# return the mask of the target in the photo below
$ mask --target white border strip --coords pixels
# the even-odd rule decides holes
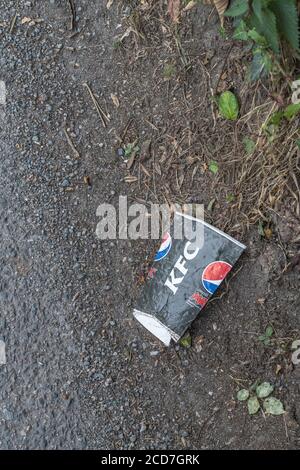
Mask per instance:
[[[237,240],[228,235],[224,232],[208,223],[203,220],[195,218],[195,217],[179,212],[175,212],[175,215],[177,215],[188,218],[190,220],[194,220],[194,221],[202,223],[203,225],[207,227],[224,237],[231,241],[245,250],[247,247],[243,244]]]
[[[136,315],[140,315],[154,319],[161,327],[163,329],[168,333],[175,342],[178,342],[180,338],[181,337],[177,334],[166,325],[161,322],[156,316],[145,312],[143,312],[137,309],[134,309],[133,311],[133,315],[139,322],[139,320]],[[156,337],[162,341],[162,340],[159,336],[155,335]],[[149,330],[153,335],[154,333]],[[143,325],[144,327],[146,326],[144,325]]]

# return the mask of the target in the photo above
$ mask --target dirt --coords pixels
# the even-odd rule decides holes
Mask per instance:
[[[289,192],[286,196],[287,208],[279,204],[276,216],[267,215],[273,231],[269,240],[260,234],[257,225],[249,227],[243,222],[244,206],[229,202],[231,193],[237,199],[235,179],[239,164],[233,164],[244,150],[242,140],[250,132],[248,127],[226,121],[219,117],[211,97],[224,89],[234,90],[240,99],[242,116],[251,110],[253,94],[261,100],[268,96],[265,86],[245,82],[245,64],[249,58],[247,51],[220,34],[218,18],[211,7],[200,5],[186,14],[176,32],[166,13],[165,2],[152,2],[153,10],[137,8],[139,2],[114,2],[109,10],[104,2],[75,1],[78,16],[72,32],[70,2],[60,1],[11,3],[6,5],[2,28],[4,57],[0,78],[7,84],[7,99],[3,151],[7,156],[7,168],[3,164],[3,191],[9,191],[3,211],[15,214],[8,225],[3,214],[4,239],[8,239],[15,230],[18,241],[26,223],[36,238],[37,247],[29,252],[21,242],[17,253],[11,253],[6,245],[1,266],[14,265],[13,272],[7,267],[7,290],[17,298],[9,318],[2,322],[0,335],[7,341],[7,365],[0,370],[5,384],[2,393],[6,409],[17,411],[3,414],[6,425],[1,432],[2,448],[57,448],[296,449],[300,443],[299,399],[300,367],[292,364],[290,347],[293,340],[299,338],[300,275],[295,260],[299,246],[289,232],[299,233],[299,215]],[[140,279],[156,241],[100,240],[95,236],[97,205],[108,202],[117,205],[119,195],[127,195],[132,202],[192,202],[205,204],[207,221],[245,242],[247,249],[230,280],[194,323],[191,330],[193,346],[189,349],[178,346],[165,349],[132,319],[132,307],[141,288]],[[235,400],[237,391],[265,379],[275,386],[274,395],[282,400],[286,412],[284,416],[248,415],[246,405]],[[138,154],[130,170],[115,150],[137,140],[140,147],[150,139],[150,149],[141,166]],[[43,351],[44,373],[35,372],[27,365],[36,360],[37,350],[27,342],[30,335],[29,321],[36,334],[39,351]],[[89,85],[110,120],[104,128],[85,85]],[[270,344],[266,347],[259,338],[270,324],[274,331]],[[50,414],[51,418],[40,426],[36,426],[36,417]],[[211,160],[218,162],[218,175],[208,170]],[[19,370],[26,387],[13,380]],[[24,284],[17,293],[12,285],[20,279]],[[25,395],[33,396],[37,390],[39,400],[24,400]],[[120,43],[120,38],[130,26],[134,29]],[[34,299],[40,300],[34,312],[29,309]],[[137,181],[126,183],[124,177],[135,176]],[[15,11],[17,15],[13,31],[9,32]],[[25,17],[38,20],[33,23],[20,21]],[[118,97],[119,107],[112,101],[111,94]],[[28,356],[25,362],[19,354],[25,350]],[[67,140],[64,127],[76,150]],[[3,297],[3,309],[10,298]],[[286,216],[292,225],[287,231]],[[25,304],[26,288],[30,294]],[[44,288],[45,296],[37,292]]]

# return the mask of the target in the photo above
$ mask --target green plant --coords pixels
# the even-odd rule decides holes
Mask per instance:
[[[264,334],[259,336],[258,339],[266,346],[268,346],[270,344],[271,340],[271,338],[274,332],[273,327],[269,325],[266,329]]]
[[[278,64],[277,60],[280,54],[280,43],[282,39],[287,42],[293,50],[299,52],[299,21],[296,0],[234,0],[229,8],[224,15],[234,18],[234,38],[240,40],[252,42],[253,58],[249,71],[249,78],[255,80],[269,73]]]
[[[245,137],[243,140],[244,147],[247,154],[250,155],[254,152],[256,144],[255,143],[251,138]]]
[[[237,401],[247,401],[247,407],[249,415],[253,415],[257,413],[261,407],[260,400],[263,400],[263,405],[264,409],[267,414],[276,415],[280,415],[284,413],[284,408],[282,402],[278,399],[270,396],[274,390],[274,386],[268,382],[264,382],[260,383],[257,380],[250,388],[250,390],[246,389],[242,389],[238,391],[237,396]]]
[[[209,165],[209,169],[213,174],[217,174],[219,169],[218,165],[216,161],[212,160]]]
[[[139,146],[136,145],[136,142],[132,142],[134,143],[129,143],[124,147],[125,157],[128,158],[135,154],[139,153],[140,149]]]
[[[277,132],[283,120],[291,121],[297,116],[300,111],[300,103],[296,104],[291,104],[280,110],[273,113],[263,127],[263,130],[266,134],[269,140],[272,141],[276,138]]]
[[[172,64],[166,64],[164,67],[163,71],[163,75],[164,79],[169,80],[175,77],[176,73],[176,69],[174,65]]]

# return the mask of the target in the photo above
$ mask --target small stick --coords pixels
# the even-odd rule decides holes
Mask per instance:
[[[284,412],[283,417],[285,427],[285,431],[287,440],[289,440],[289,436],[286,422],[285,414]]]
[[[76,157],[76,158],[80,158],[80,155],[78,151],[75,147],[66,129],[67,128],[64,128],[64,132],[68,143],[71,148],[73,151]]]
[[[16,22],[17,16],[17,12],[16,12],[11,22],[9,32],[11,34],[14,28]]]
[[[71,17],[71,30],[74,31],[76,26],[76,8],[74,2],[74,0],[69,0],[69,3],[71,11],[72,16]]]
[[[107,125],[106,121],[109,122],[109,118],[104,112],[100,106],[96,98],[91,89],[87,83],[82,84],[86,87],[90,95],[94,105],[102,123],[105,128],[107,127]]]

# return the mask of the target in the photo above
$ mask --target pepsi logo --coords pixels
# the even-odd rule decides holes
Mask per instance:
[[[204,270],[202,276],[202,282],[204,287],[210,294],[214,294],[215,292],[232,268],[232,267],[229,263],[222,261],[216,261],[209,264]]]
[[[163,259],[169,252],[171,248],[172,244],[172,239],[169,233],[167,232],[163,237],[161,245],[159,249],[155,255],[154,260],[155,261],[159,261]]]

